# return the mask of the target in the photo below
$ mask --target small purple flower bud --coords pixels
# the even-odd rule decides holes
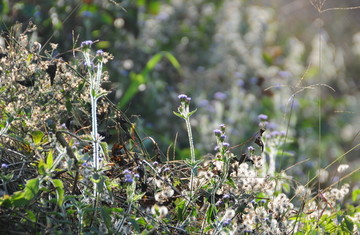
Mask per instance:
[[[171,168],[168,167],[164,168],[163,172],[169,171],[170,169]]]
[[[8,168],[10,166],[8,164],[4,163],[2,163],[1,166],[1,168]]]
[[[230,146],[230,144],[226,142],[224,142],[223,145],[225,148],[229,148]]]
[[[231,223],[231,219],[225,219],[223,222],[223,226],[226,226],[230,224]]]
[[[249,152],[254,152],[255,150],[255,148],[251,146],[249,146],[248,149]]]
[[[127,169],[126,168],[123,172],[123,174],[127,175],[125,174],[131,174],[131,171]]]
[[[153,164],[155,166],[159,164],[157,161],[154,161]]]
[[[124,182],[130,183],[134,182],[133,181],[132,175],[128,174],[127,174],[123,177],[125,177]]]
[[[137,174],[134,174],[135,179],[136,178],[140,178],[140,175],[136,173]]]
[[[222,131],[218,129],[216,129],[212,132],[214,132],[215,136],[220,137],[222,135]]]
[[[268,119],[268,116],[264,114],[260,114],[259,116],[258,114],[258,118],[260,121],[264,121]]]
[[[90,47],[93,43],[93,41],[89,40],[85,41],[84,40],[81,44],[81,47]]]
[[[226,125],[224,124],[220,124],[219,127],[222,132],[225,132]]]
[[[228,194],[224,194],[223,196],[223,200],[224,199],[230,198],[230,195]]]
[[[97,56],[103,56],[104,52],[104,51],[100,49],[101,50],[97,50],[96,53]]]
[[[222,134],[220,137],[220,141],[224,142],[223,141],[225,140],[226,136],[227,135]]]
[[[82,166],[87,167],[89,166],[89,164],[85,162],[85,163],[82,164]]]
[[[219,146],[217,146],[213,149],[216,151],[220,150],[219,149]]]
[[[280,132],[278,131],[273,131],[272,133],[271,131],[271,136],[274,137],[276,137],[280,135]]]
[[[214,94],[214,98],[218,100],[224,100],[228,97],[227,96],[225,93],[221,92],[217,92]]]
[[[188,97],[186,97],[188,96],[184,94],[180,94],[178,97],[182,103],[183,102],[186,101]]]

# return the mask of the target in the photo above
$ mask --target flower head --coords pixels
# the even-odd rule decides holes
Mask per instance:
[[[220,137],[222,135],[222,131],[218,129],[216,129],[212,132],[214,132],[215,136]]]
[[[101,50],[97,50],[96,53],[96,55],[100,57],[101,56],[103,56],[104,52],[104,51],[100,49]]]
[[[184,94],[180,94],[178,97],[182,103],[183,102],[185,101],[190,97],[186,97],[188,96]],[[190,99],[191,101],[191,98]]]
[[[264,114],[260,114],[259,116],[258,114],[258,118],[260,121],[264,121],[268,119],[268,116]]]
[[[2,163],[1,166],[1,168],[8,168],[10,166],[8,164],[4,163]]]
[[[89,40],[85,41],[84,40],[81,44],[81,47],[84,48],[89,48],[93,43],[93,41]]]

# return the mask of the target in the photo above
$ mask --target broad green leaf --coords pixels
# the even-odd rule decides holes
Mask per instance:
[[[176,206],[175,211],[176,209],[178,221],[182,221],[183,219],[183,215],[185,207],[185,205],[186,201],[183,199],[179,198],[175,200],[175,204]]]
[[[36,145],[40,144],[44,136],[44,133],[40,131],[32,131],[31,133],[32,139],[34,144]]]
[[[136,232],[137,233],[139,234],[141,232],[140,229],[139,225],[137,221],[138,220],[132,219],[134,218],[130,218],[128,219],[132,226]]]
[[[39,192],[39,188],[40,180],[37,178],[33,179],[31,179],[27,181],[24,191],[24,197],[26,200],[30,200],[34,198],[37,194]]]
[[[358,200],[360,193],[360,189],[356,189],[352,191],[352,201],[355,202]]]
[[[30,221],[35,222],[36,222],[36,216],[34,212],[30,210],[26,210],[26,215],[27,213],[26,219],[27,217]]]
[[[17,191],[19,192],[15,192],[7,201],[7,203],[5,203],[5,206],[7,206],[22,207],[28,204],[29,200],[28,201],[25,197],[25,193],[22,191]]]
[[[57,197],[57,204],[60,206],[62,206],[64,199],[64,187],[63,182],[59,179],[52,179],[51,181],[55,188]]]

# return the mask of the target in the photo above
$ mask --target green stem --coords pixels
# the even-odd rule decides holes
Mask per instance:
[[[189,118],[188,117],[184,120],[186,121],[186,124],[188,135],[190,148],[191,160],[193,164],[195,161],[195,152],[194,148],[192,132]]]

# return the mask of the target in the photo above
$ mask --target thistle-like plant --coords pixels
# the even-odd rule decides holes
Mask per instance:
[[[89,40],[81,43],[81,50],[85,60],[84,64],[87,70],[87,73],[90,85],[90,92],[92,129],[91,133],[93,149],[93,166],[96,172],[99,170],[99,163],[101,152],[100,143],[103,138],[98,133],[97,114],[96,116],[97,108],[97,100],[108,93],[101,89],[101,81],[103,74],[103,65],[107,60],[107,55],[102,50],[98,50],[93,58],[91,52],[91,46],[94,42]],[[94,183],[94,197],[97,193],[97,183]]]

